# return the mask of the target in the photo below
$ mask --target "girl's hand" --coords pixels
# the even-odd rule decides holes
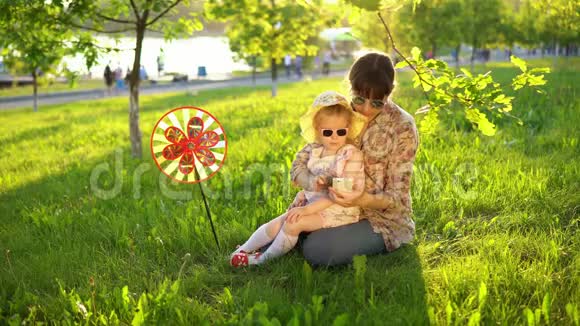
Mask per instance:
[[[304,207],[296,207],[291,209],[290,209],[287,214],[286,221],[287,222],[291,224],[299,221],[303,216],[307,215],[306,210]]]
[[[327,188],[328,186],[326,183],[326,178],[322,176],[320,176],[312,178],[311,188],[313,192],[319,192]]]
[[[364,192],[356,189],[351,192],[342,192],[335,189],[331,187],[329,189],[329,196],[332,201],[341,206],[346,207],[360,206],[360,199],[364,196]]]
[[[304,191],[300,191],[295,198],[295,199],[287,209],[288,211],[296,207],[302,207],[308,204],[305,196]]]

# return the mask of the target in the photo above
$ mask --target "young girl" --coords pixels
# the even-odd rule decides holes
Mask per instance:
[[[364,118],[351,110],[347,99],[340,94],[332,91],[328,91],[319,95],[315,100],[311,108],[301,119],[302,136],[310,142],[313,149],[308,162],[308,168],[313,175],[318,176],[318,185],[332,184],[332,178],[346,178],[346,183],[352,182],[352,191],[362,191],[364,187],[364,171],[362,154],[356,147],[351,144],[364,125]],[[304,191],[298,192],[295,202],[306,200],[307,206],[294,208],[258,228],[247,241],[233,252],[230,258],[231,265],[236,267],[260,264],[267,260],[281,256],[291,250],[297,244],[298,236],[301,232],[311,232],[322,228],[335,227],[347,224],[358,222],[360,211],[359,207],[343,207],[333,203],[328,197],[328,189],[322,189],[316,192]],[[266,245],[273,242],[264,253],[248,254]]]

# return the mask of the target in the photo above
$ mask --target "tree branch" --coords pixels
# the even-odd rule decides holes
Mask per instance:
[[[437,86],[423,79],[421,75],[414,65],[406,58],[406,56],[401,53],[396,46],[390,30],[384,20],[380,12],[377,13],[384,26],[387,32],[393,49],[408,65],[416,74],[419,79],[422,90],[427,102],[429,102],[429,95],[425,90],[423,84],[424,83],[432,87],[433,90],[438,92],[449,96],[463,103],[467,104],[471,104],[474,102],[467,99],[460,97],[455,94],[450,93],[444,90],[439,89]]]
[[[134,30],[134,27],[128,27],[123,29],[115,30],[104,30],[98,29],[90,26],[86,26],[75,24],[77,23],[70,22],[70,25],[76,28],[97,32],[98,33],[113,34],[117,33],[121,33]]]
[[[429,97],[423,86],[424,81],[427,85],[428,83],[423,80],[420,74],[410,61],[406,58],[406,56],[401,53],[396,46],[390,30],[388,26],[384,20],[380,12],[377,12],[378,15],[383,25],[387,32],[391,45],[392,49],[405,61],[412,70],[414,70],[421,82],[421,87],[424,95],[427,101],[429,101]],[[435,88],[432,84],[431,87]]]
[[[138,22],[127,20],[119,19],[107,16],[97,13],[96,15],[101,18],[110,21],[125,24],[135,24]]]
[[[74,40],[76,41],[72,41],[72,43],[81,44],[89,44],[94,47],[102,50],[111,51],[117,51],[115,52],[122,51],[133,51],[136,49],[134,48],[128,48],[124,49],[113,47],[99,46],[101,45],[96,44],[93,42],[84,42],[78,41]]]
[[[162,34],[163,34],[165,33],[161,30],[154,29],[149,27],[147,27],[144,29],[150,32]]]
[[[138,9],[134,1],[135,0],[130,0],[130,4],[133,9],[135,15],[138,21],[140,18],[140,17]]]
[[[168,12],[180,3],[183,0],[175,0],[172,4],[163,11],[153,19],[149,22],[146,23],[145,26],[149,26],[152,25],[158,20],[162,17]]]

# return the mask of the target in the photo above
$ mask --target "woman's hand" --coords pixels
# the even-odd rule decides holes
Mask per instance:
[[[364,195],[364,191],[357,190],[350,192],[342,192],[335,189],[331,187],[329,189],[329,196],[331,200],[335,203],[344,207],[360,206],[361,200]]]
[[[296,207],[291,209],[290,209],[287,214],[286,221],[287,222],[291,224],[297,222],[304,216],[308,215],[307,211],[305,207]]]

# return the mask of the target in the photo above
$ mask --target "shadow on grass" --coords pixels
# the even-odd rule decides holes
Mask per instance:
[[[343,316],[349,325],[428,325],[428,309],[426,295],[426,287],[422,272],[421,261],[415,245],[408,245],[392,253],[367,257],[366,264],[348,265],[311,269],[305,261],[299,250],[294,250],[287,255],[261,266],[254,266],[230,272],[235,280],[231,286],[232,296],[249,308],[255,302],[267,302],[271,317],[276,317],[283,325],[295,318],[302,322],[304,313],[300,314],[301,310],[313,310],[313,302],[321,299],[322,310],[315,324],[331,326],[338,316]]]
[[[426,298],[427,292],[420,258],[415,245],[406,245],[391,253],[367,257],[367,263],[365,279],[367,299],[361,316],[356,316],[361,312],[356,309],[352,309],[353,316],[361,318],[360,323],[365,324],[387,325],[423,325],[428,324],[428,308]],[[349,282],[348,278],[356,277],[356,272],[351,264],[347,266],[318,269],[313,272],[315,276],[318,270],[337,274],[335,282],[342,283],[343,291],[338,291],[337,296],[343,296],[343,306],[348,307],[353,305],[353,298],[342,294],[353,290],[352,286],[354,285],[354,292],[360,292],[356,285]]]

